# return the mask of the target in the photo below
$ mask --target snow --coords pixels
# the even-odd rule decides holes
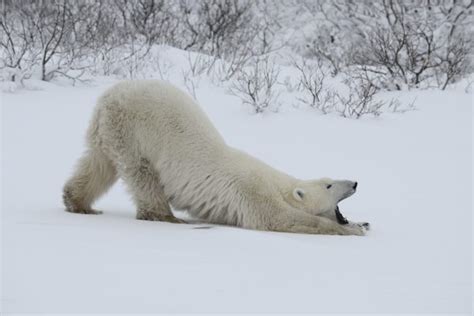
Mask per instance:
[[[279,112],[253,115],[222,87],[217,87],[204,78],[200,80],[196,95],[201,105],[229,144],[244,150],[275,167],[300,178],[316,178],[325,176],[358,180],[359,191],[340,205],[343,213],[348,219],[371,222],[372,230],[365,237],[303,235],[252,231],[235,228],[200,224],[179,225],[134,220],[134,206],[121,182],[98,202],[96,208],[104,211],[103,215],[78,215],[64,212],[61,199],[62,186],[83,149],[83,137],[96,97],[116,80],[101,77],[89,85],[75,86],[39,83],[37,90],[23,90],[2,94],[2,309],[8,313],[55,312],[97,313],[178,312],[256,312],[286,313],[303,312],[344,313],[470,313],[472,305],[472,95],[454,87],[448,91],[412,91],[395,94],[406,103],[416,98],[417,110],[403,114],[386,114],[378,118],[346,119],[333,115],[321,115],[310,109],[282,107]],[[184,88],[183,81],[170,75],[170,81]]]

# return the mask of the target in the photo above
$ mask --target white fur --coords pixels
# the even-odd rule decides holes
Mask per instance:
[[[64,199],[68,212],[94,213],[90,205],[113,184],[119,175],[128,186],[137,206],[137,218],[142,219],[179,222],[170,211],[169,203],[176,209],[186,209],[195,217],[205,222],[239,226],[251,229],[322,234],[363,235],[365,230],[359,226],[341,225],[325,214],[334,210],[338,202],[354,192],[353,182],[326,179],[307,181],[300,180],[274,169],[257,159],[239,150],[229,147],[197,104],[187,95],[170,84],[152,80],[119,83],[104,93],[99,100],[87,134],[88,150],[81,160],[75,173],[65,186]]]

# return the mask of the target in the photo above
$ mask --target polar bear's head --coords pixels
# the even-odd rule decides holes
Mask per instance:
[[[334,180],[327,178],[316,180],[300,181],[291,193],[292,205],[311,214],[317,215],[336,210],[338,203],[352,195],[356,192],[357,182],[346,180]]]

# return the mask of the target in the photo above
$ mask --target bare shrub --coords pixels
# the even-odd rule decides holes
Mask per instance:
[[[447,85],[461,79],[474,70],[471,57],[472,53],[472,46],[474,43],[461,35],[454,41],[448,43],[444,51],[436,56],[439,66],[439,67],[435,73],[437,84],[442,90],[446,89]]]
[[[37,57],[33,51],[34,39],[32,32],[32,28],[28,26],[28,21],[24,20],[18,11],[15,3],[9,3],[1,5],[0,34],[0,46],[1,62],[0,67],[5,80],[16,82],[22,84],[24,79],[30,78],[32,74],[32,68]]]
[[[236,46],[234,44],[248,39],[242,37],[247,30],[252,18],[252,2],[248,0],[216,0],[200,1],[180,0],[179,5],[183,28],[184,32],[183,39],[188,42],[183,43],[184,50],[191,49],[206,53],[215,56],[222,57]]]
[[[303,97],[298,98],[300,102],[313,108],[317,108],[325,112],[325,106],[323,103],[323,91],[326,75],[322,68],[322,64],[320,60],[316,61],[309,61],[304,58],[299,59],[293,59],[292,64],[298,71],[299,77],[297,86],[297,90],[303,93]]]
[[[423,2],[385,0],[377,2],[341,0],[312,2],[304,0],[303,5],[315,20],[315,32],[307,38],[306,53],[325,60],[333,67],[333,74],[338,73],[345,68],[353,65],[368,66],[364,70],[379,75],[379,88],[400,90],[406,87],[426,87],[434,85],[442,89],[448,84],[460,79],[474,70],[471,62],[473,29],[469,26],[474,22],[472,11],[474,1],[427,2],[426,6]]]
[[[187,62],[184,69],[182,69],[183,82],[188,92],[197,100],[196,90],[199,86],[201,80],[201,76],[210,71],[215,61],[215,58],[206,55],[189,52],[187,54]]]
[[[407,112],[416,110],[416,105],[415,107],[416,99],[415,97],[411,102],[407,104],[403,104],[403,103],[396,99],[391,99],[387,106],[387,111],[389,111],[393,113],[400,113],[402,114]]]
[[[183,82],[187,91],[191,94],[194,99],[197,100],[196,89],[199,87],[200,79],[199,77],[193,77],[190,73],[188,69],[188,71],[184,70],[182,70]]]
[[[0,37],[0,44],[4,50],[2,54],[5,58],[5,66],[17,69],[16,73],[23,72],[22,78],[30,77],[37,73],[39,79],[48,81],[59,75],[76,81],[92,63],[88,63],[87,59],[90,54],[89,46],[96,34],[90,30],[96,16],[94,8],[97,5],[93,2],[75,2],[56,0],[58,1],[5,1],[2,5],[2,19],[0,25],[3,31]],[[17,80],[16,75],[10,80]]]
[[[215,58],[202,54],[197,54],[192,52],[188,52],[187,55],[187,64],[189,71],[192,76],[200,76],[205,73],[208,73],[210,68],[212,67],[215,62]]]
[[[92,42],[95,59],[95,72],[105,75],[116,75],[123,78],[134,79],[146,76],[146,72],[150,67],[150,62],[156,58],[150,52],[153,45],[167,42],[174,33],[176,21],[172,16],[168,16],[170,9],[168,2],[157,0],[146,0],[136,1],[122,0],[116,1],[104,0],[99,2],[99,7],[97,8],[98,18],[93,26],[96,36]]]
[[[164,0],[116,0],[115,2],[125,24],[125,28],[130,30],[132,35],[136,37],[140,35],[147,44],[160,44],[172,42],[174,38],[178,23],[178,20],[172,10],[172,3]]]
[[[335,111],[344,117],[357,119],[365,115],[379,116],[384,110],[394,112],[402,113],[414,109],[414,102],[406,106],[402,106],[401,102],[395,98],[388,101],[382,100],[376,100],[374,97],[378,91],[377,87],[373,85],[371,81],[355,81],[351,78],[349,78],[344,81],[349,90],[347,94],[336,92],[333,93],[333,97],[338,101],[335,105]]]
[[[414,101],[409,104],[403,104],[398,100],[393,98],[389,100],[377,99],[376,95],[380,90],[378,86],[374,85],[375,80],[361,75],[356,77],[353,71],[348,71],[343,82],[346,88],[341,91],[325,85],[325,74],[321,62],[316,62],[310,63],[302,59],[293,63],[299,74],[297,88],[303,95],[298,100],[323,114],[336,113],[344,117],[357,119],[363,116],[379,116],[384,112],[403,113],[414,109]]]
[[[76,10],[68,1],[53,1],[49,3],[41,1],[42,2],[23,2],[17,7],[22,17],[27,22],[35,41],[34,48],[38,53],[41,80],[49,81],[59,74],[74,79],[78,78],[82,72],[82,67],[78,66],[77,61],[85,56],[84,46],[79,45],[75,40],[79,31],[75,29],[76,23],[83,23],[81,16],[77,14],[80,10]],[[79,73],[72,76],[68,75],[69,71],[79,70]],[[83,42],[87,42],[86,38]]]
[[[181,47],[186,50],[191,50],[206,54],[215,58],[208,69],[207,74],[212,76],[216,83],[229,80],[254,57],[266,55],[275,49],[275,28],[276,22],[272,20],[271,16],[262,3],[249,0],[217,0],[199,1],[181,0],[179,4],[179,16],[183,33]]]
[[[323,0],[319,1],[301,0],[302,10],[311,16],[310,23],[313,31],[305,35],[305,44],[302,48],[302,54],[314,58],[321,60],[325,60],[332,69],[331,74],[334,76],[343,70],[346,66],[351,64],[352,57],[359,48],[361,40],[365,39],[366,29],[370,22],[373,16],[373,9],[367,1],[333,0]]]
[[[235,50],[234,52],[228,54],[225,59],[213,57],[213,61],[208,70],[208,74],[212,76],[211,77],[213,82],[218,85],[231,79],[248,64],[255,58],[258,58],[252,54],[250,50],[246,50],[242,47],[240,51]],[[243,44],[244,47],[247,44]]]
[[[147,51],[148,47],[145,49],[138,49],[136,41],[136,36],[131,36],[131,31],[124,19],[126,18],[111,0],[102,0],[95,3],[96,7],[94,11],[91,15],[93,19],[89,29],[94,35],[93,39],[88,43],[88,47],[94,53],[90,56],[92,60],[92,67],[91,71],[96,75],[116,75],[122,73],[128,73],[123,71],[122,66],[129,58],[141,51]]]
[[[417,87],[423,81],[434,75],[434,73],[428,70],[439,66],[435,59],[435,53],[440,48],[435,40],[433,28],[422,20],[414,19],[409,19],[404,13],[404,9],[400,4],[396,3],[392,5],[385,1],[383,8],[387,15],[386,24],[376,23],[376,28],[372,29],[367,39],[368,49],[360,51],[354,58],[355,63],[361,65],[370,65],[363,70],[366,71],[372,71],[379,75],[383,75],[382,79],[385,81],[394,82],[397,90],[401,90],[403,86],[412,87]]]
[[[66,77],[75,82],[88,70],[105,75],[115,74],[129,78],[137,78],[145,65],[145,58],[149,52],[151,45],[171,29],[163,11],[164,1],[148,1],[130,2],[126,0],[119,2],[110,0],[84,1],[52,0],[50,1],[5,1],[2,6],[0,45],[2,49],[3,73],[8,69],[10,80],[16,80],[38,74],[39,79],[49,81],[58,76]]]
[[[153,45],[162,43],[208,54],[214,58],[206,72],[221,81],[227,81],[254,56],[265,54],[271,51],[275,33],[270,24],[267,13],[260,8],[266,8],[250,0],[215,0],[197,1],[183,0],[172,2],[161,0],[102,0],[90,1],[48,0],[32,2],[28,1],[3,1],[0,40],[3,74],[10,80],[28,77],[37,72],[42,80],[50,80],[59,75],[76,80],[86,71],[103,75],[116,75],[133,79],[139,77],[144,68],[143,64]],[[226,62],[218,63],[222,58]]]
[[[474,80],[472,77],[468,79],[466,85],[464,89],[465,93],[469,93],[469,94],[473,93]]]
[[[345,83],[349,86],[349,92],[347,96],[336,92],[335,96],[339,102],[339,106],[336,106],[336,110],[342,117],[359,118],[362,116],[369,114],[375,116],[379,116],[381,113],[381,109],[384,105],[384,101],[374,101],[373,98],[378,89],[369,82],[366,84],[361,85],[357,84],[353,84],[349,81]]]
[[[241,69],[232,80],[230,88],[230,93],[240,98],[244,104],[250,105],[256,113],[261,113],[271,108],[276,108],[279,94],[275,89],[280,71],[277,65],[267,56],[253,58],[248,66]]]

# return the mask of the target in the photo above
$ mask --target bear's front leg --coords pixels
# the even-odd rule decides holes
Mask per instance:
[[[366,230],[370,230],[370,224],[367,222],[353,222],[345,218],[340,211],[339,207],[335,207],[337,208],[333,211],[328,211],[320,214],[320,216],[325,217],[338,223],[341,225],[346,225],[350,227],[360,227]]]
[[[313,215],[300,211],[293,210],[284,212],[273,218],[271,228],[272,231],[314,234],[337,235],[356,235],[361,236],[365,235],[366,229],[360,226],[346,225],[342,225],[330,219]]]

